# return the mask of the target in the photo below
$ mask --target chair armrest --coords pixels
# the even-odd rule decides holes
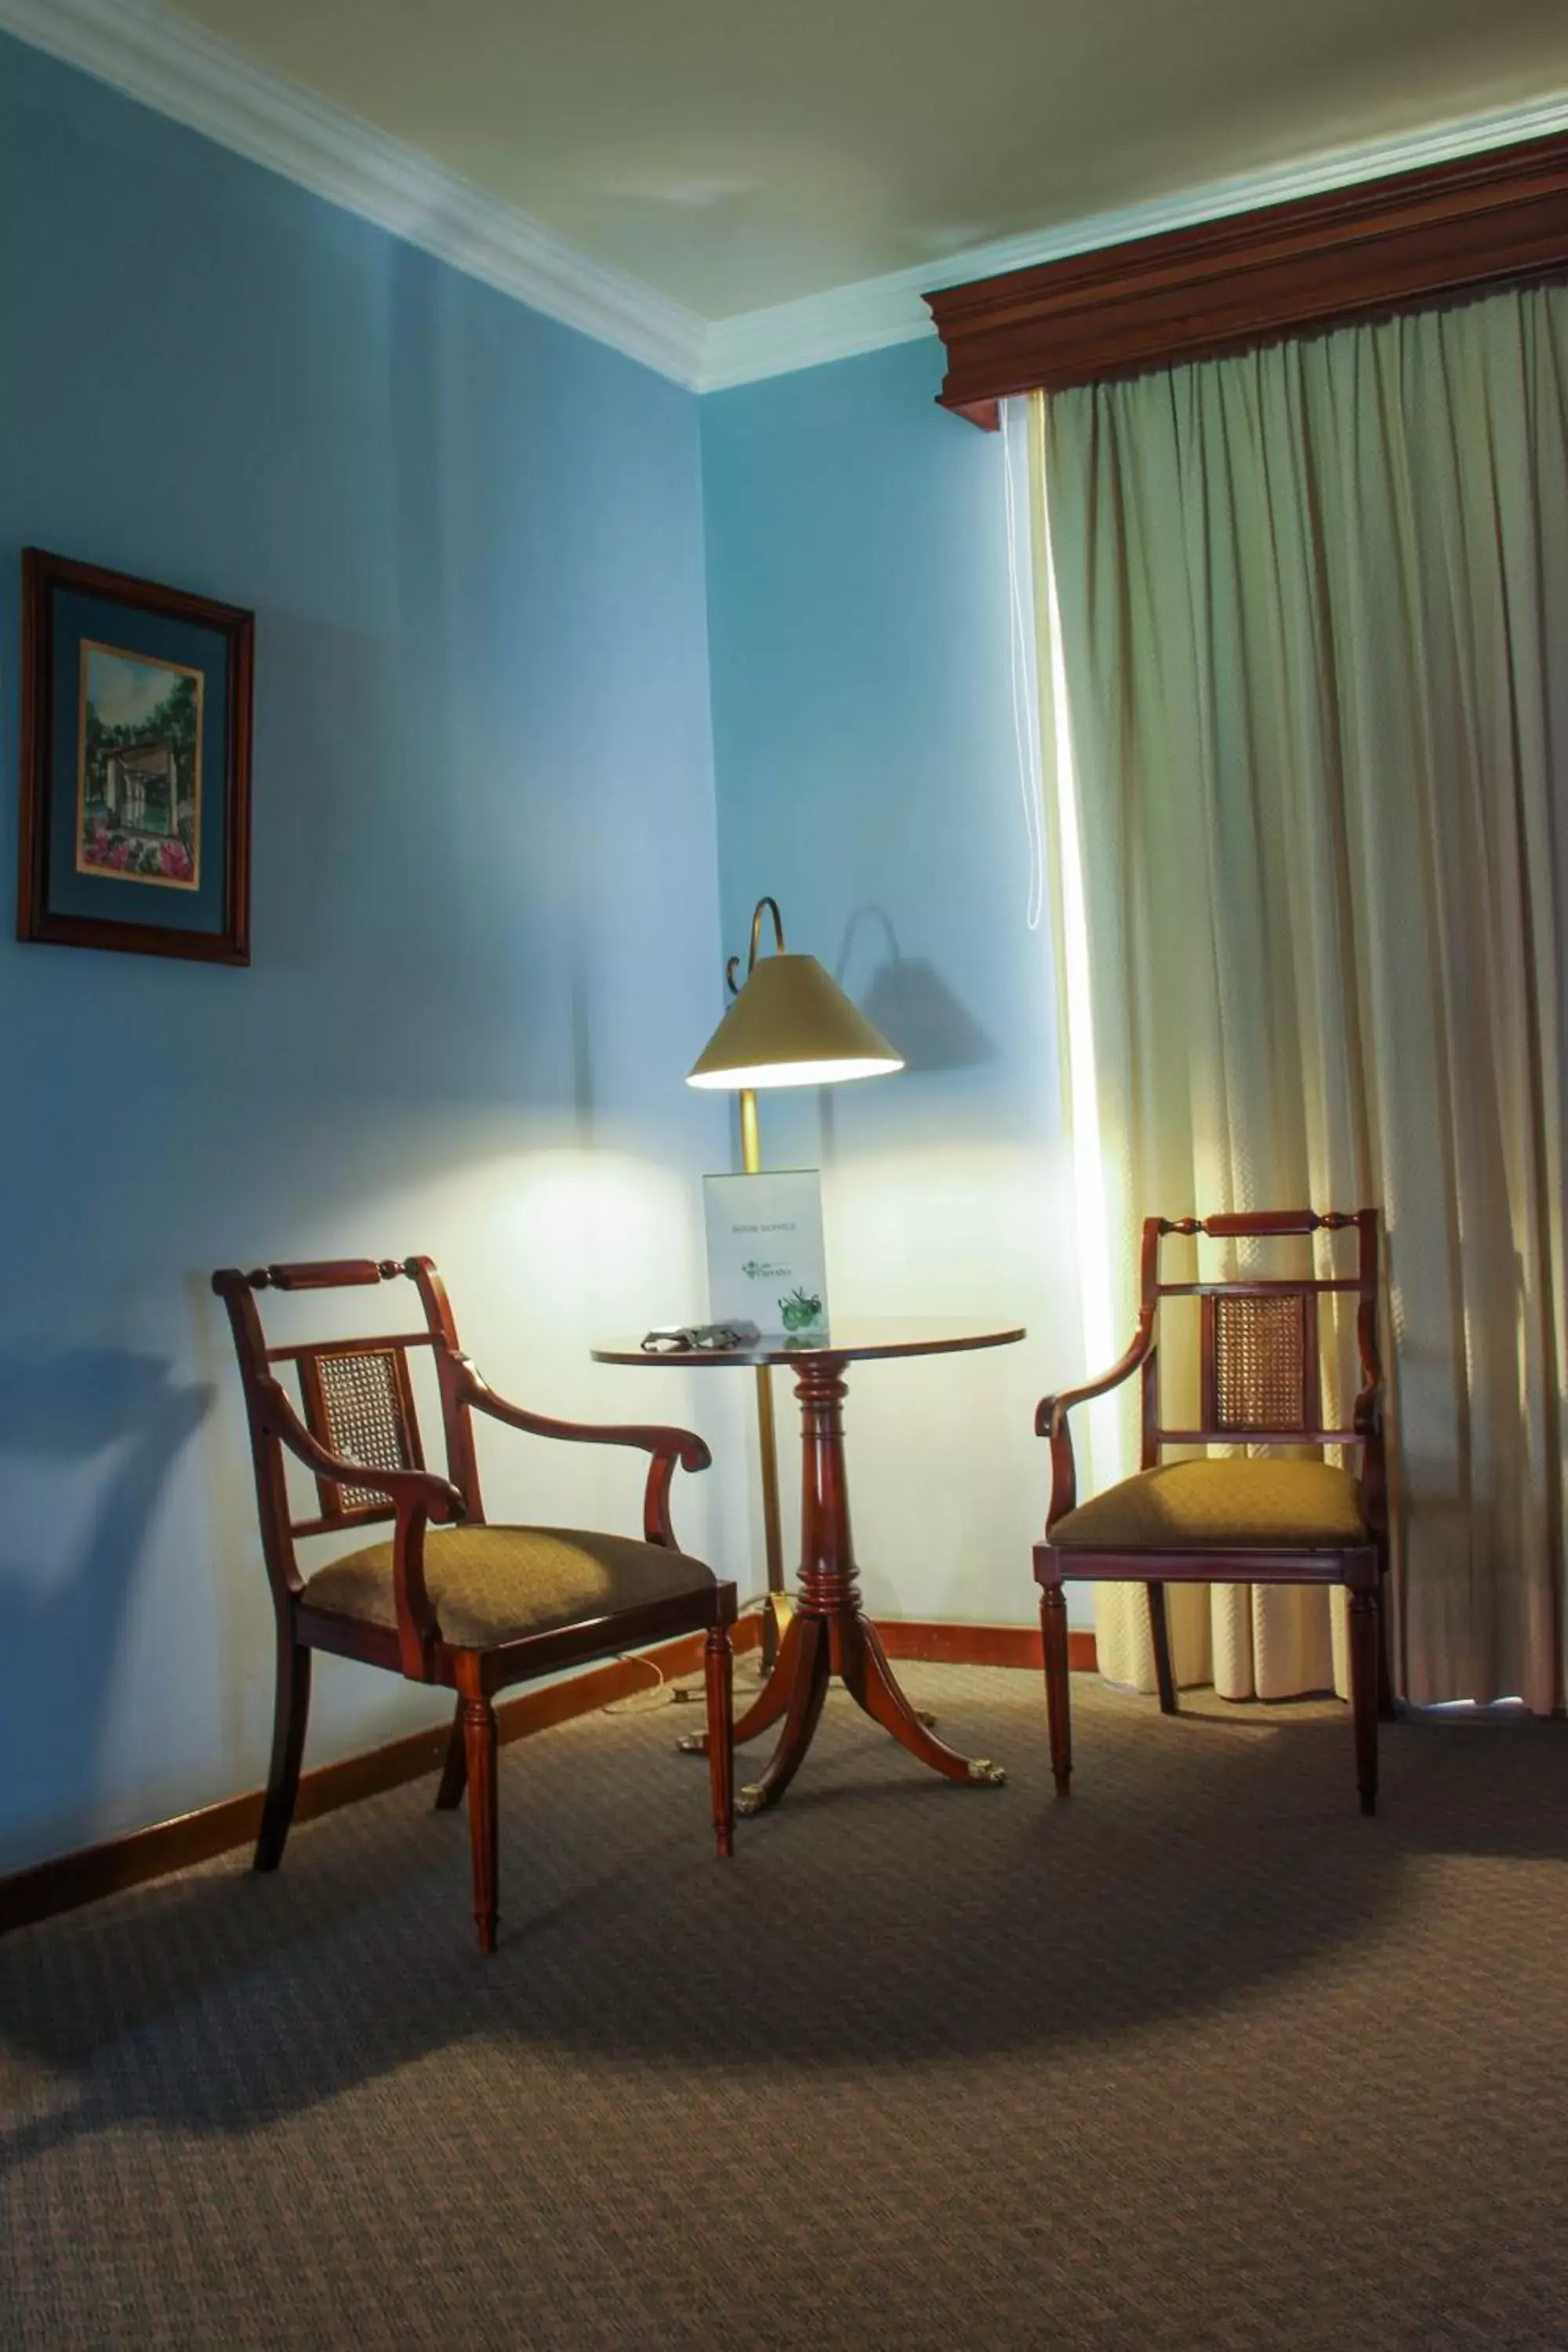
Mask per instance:
[[[711,1465],[710,1449],[699,1434],[678,1427],[654,1424],[583,1424],[541,1415],[503,1399],[485,1382],[467,1358],[457,1359],[457,1401],[522,1433],[567,1442],[625,1446],[648,1453],[650,1460],[644,1496],[644,1540],[679,1550],[669,1515],[669,1491],[677,1465],[694,1474]]]
[[[1151,1328],[1141,1319],[1139,1330],[1123,1357],[1106,1373],[1078,1387],[1044,1397],[1036,1411],[1036,1434],[1046,1437],[1074,1405],[1092,1400],[1121,1384],[1144,1361],[1150,1351]]]
[[[1373,1378],[1357,1394],[1352,1412],[1352,1426],[1363,1445],[1360,1482],[1363,1515],[1383,1548],[1386,1547],[1388,1528],[1388,1490],[1384,1435],[1384,1388],[1381,1378]]]
[[[416,1469],[386,1469],[356,1463],[332,1453],[311,1434],[279,1383],[268,1378],[259,1383],[258,1418],[264,1433],[273,1435],[319,1476],[384,1492],[395,1507],[394,1575],[400,1658],[404,1673],[414,1680],[429,1680],[429,1646],[440,1638],[438,1622],[426,1585],[423,1557],[424,1534],[427,1521],[446,1524],[464,1518],[464,1498],[457,1487],[431,1472]]]
[[[1107,1372],[1078,1387],[1044,1397],[1036,1410],[1036,1434],[1048,1438],[1051,1452],[1052,1486],[1046,1532],[1076,1507],[1076,1464],[1068,1414],[1071,1408],[1115,1390],[1143,1364],[1152,1350],[1152,1316],[1141,1316],[1137,1333],[1122,1358]]]

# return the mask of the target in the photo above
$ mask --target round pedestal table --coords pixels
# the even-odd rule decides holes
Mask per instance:
[[[814,1737],[831,1677],[837,1676],[858,1706],[921,1762],[950,1779],[973,1785],[1001,1785],[1005,1770],[989,1759],[968,1759],[939,1739],[900,1688],[879,1636],[863,1612],[852,1542],[842,1412],[849,1364],[961,1352],[1014,1344],[1026,1337],[1023,1327],[939,1319],[835,1322],[827,1339],[805,1344],[772,1343],[719,1352],[684,1348],[652,1353],[631,1340],[594,1349],[595,1361],[645,1369],[721,1370],[776,1365],[794,1372],[802,1412],[802,1508],[799,1588],[773,1672],[734,1730],[737,1745],[754,1739],[782,1719],[779,1741],[759,1780],[739,1791],[738,1810],[752,1814],[778,1802],[798,1769]],[[702,1753],[706,1736],[697,1733],[679,1742],[687,1752]]]

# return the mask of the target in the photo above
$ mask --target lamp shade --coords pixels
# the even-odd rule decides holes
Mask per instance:
[[[759,960],[687,1077],[689,1085],[715,1090],[826,1084],[894,1072],[903,1067],[902,1058],[847,996],[814,956],[782,951]]]

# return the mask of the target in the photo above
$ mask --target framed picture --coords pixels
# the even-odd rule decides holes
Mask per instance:
[[[249,802],[253,614],[234,607],[29,548],[23,556],[23,666],[18,938],[245,965],[249,960]]]

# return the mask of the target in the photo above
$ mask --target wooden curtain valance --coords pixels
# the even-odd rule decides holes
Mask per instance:
[[[940,404],[994,430],[1000,399],[1036,389],[1057,390],[1228,353],[1291,333],[1323,330],[1498,284],[1568,270],[1568,136],[1556,135],[1019,270],[927,295],[949,362]]]

